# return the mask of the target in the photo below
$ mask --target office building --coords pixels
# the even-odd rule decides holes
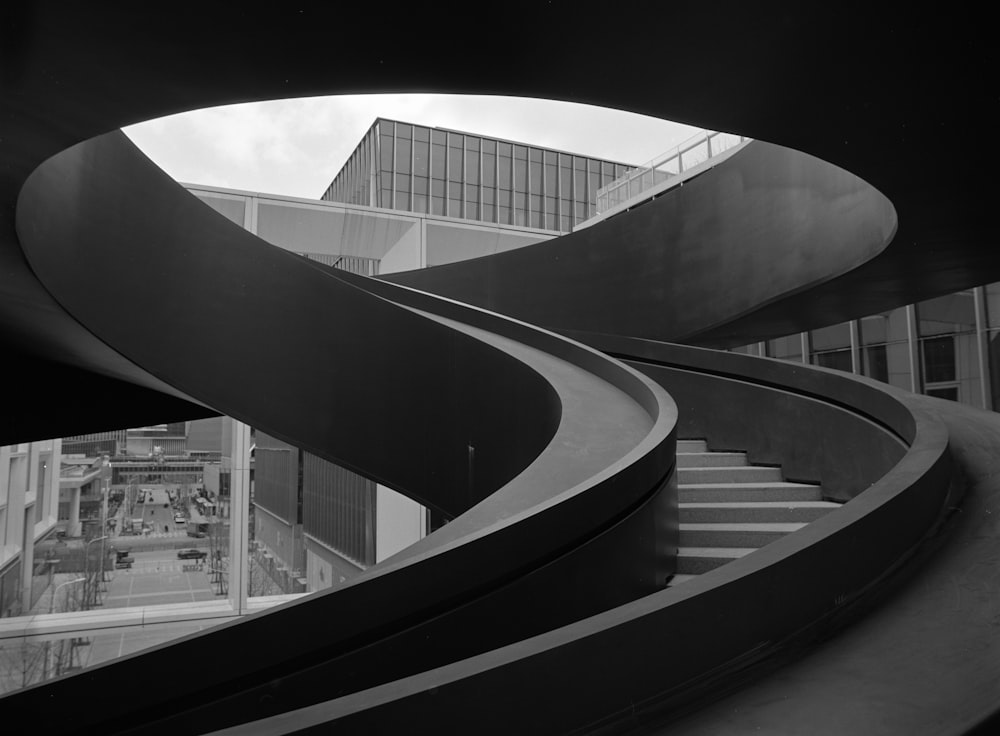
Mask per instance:
[[[75,508],[63,508],[59,469],[61,440],[55,439],[0,447],[0,618],[22,615],[32,608],[48,584],[52,569],[44,563],[44,555],[40,555],[36,564],[36,548],[54,535],[62,517],[63,523],[73,524],[72,515],[76,512],[79,524],[79,496],[72,499]]]
[[[899,388],[995,411],[1000,409],[1000,283],[994,283],[943,296],[841,324],[740,347],[739,352],[813,364],[865,376]]]
[[[629,165],[477,134],[377,118],[321,198],[328,201],[552,231],[565,232],[597,213],[597,191],[625,173]]]

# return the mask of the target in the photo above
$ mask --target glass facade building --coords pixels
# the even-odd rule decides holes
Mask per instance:
[[[813,364],[866,376],[900,388],[995,411],[1000,410],[1000,282],[942,296],[919,303],[813,331],[795,334],[739,348],[739,352]]]
[[[568,233],[577,224],[596,214],[597,191],[623,175],[631,167],[625,164],[478,135],[378,118],[324,193],[322,200]]]

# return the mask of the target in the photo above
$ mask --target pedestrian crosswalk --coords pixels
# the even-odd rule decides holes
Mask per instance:
[[[208,567],[205,563],[194,560],[136,560],[130,568],[117,569],[115,575],[138,575],[160,573],[174,573],[208,571]]]
[[[188,536],[186,531],[178,531],[177,530],[168,532],[158,531],[152,531],[144,533],[140,535],[136,534],[135,537],[146,538],[180,538]],[[121,535],[120,539],[124,541],[128,539],[130,535]]]

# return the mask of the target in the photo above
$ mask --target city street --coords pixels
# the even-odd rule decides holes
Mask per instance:
[[[133,551],[131,555],[135,560],[131,569],[115,570],[107,591],[102,597],[102,609],[209,601],[217,598],[218,585],[212,585],[206,564],[193,559],[177,559],[177,549],[146,551]],[[79,661],[82,666],[90,666],[144,649],[180,636],[200,630],[208,626],[185,623],[152,627],[129,627],[113,633],[91,636],[89,645],[79,648]]]
[[[141,519],[144,525],[148,525],[151,532],[164,532],[185,531],[187,525],[175,523],[174,516],[176,512],[171,503],[167,490],[162,487],[152,487],[140,491],[132,515],[132,519]]]

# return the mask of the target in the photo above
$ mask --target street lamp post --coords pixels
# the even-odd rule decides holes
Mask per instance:
[[[97,602],[97,591],[95,586],[94,594],[91,597],[91,588],[89,578],[89,548],[91,544],[98,541],[102,542],[101,576],[103,580],[103,567],[104,541],[108,538],[107,534],[103,536],[90,540],[85,544],[84,575],[85,584],[84,595],[84,608],[88,605],[89,599],[93,597],[95,606]]]
[[[104,535],[102,538],[101,553],[101,583],[106,582],[104,561],[105,557],[105,549],[104,540],[108,538],[107,517],[110,486],[110,476],[108,472],[104,480],[102,495],[101,526],[101,530]]]

